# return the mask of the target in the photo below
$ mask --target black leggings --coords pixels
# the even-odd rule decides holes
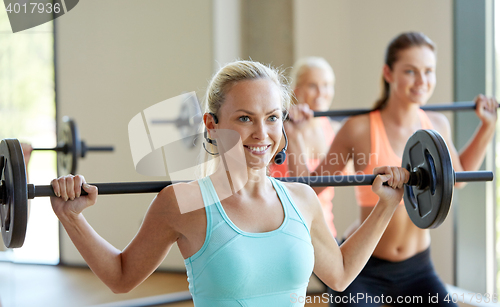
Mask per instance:
[[[380,306],[385,305],[392,306],[409,305],[458,306],[452,302],[444,285],[435,272],[430,257],[430,249],[428,249],[408,259],[398,262],[393,262],[374,257],[372,256],[360,274],[344,292],[339,292],[329,289],[330,297],[330,306]],[[450,301],[444,301],[447,297]]]

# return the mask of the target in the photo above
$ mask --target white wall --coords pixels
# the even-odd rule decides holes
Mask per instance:
[[[147,107],[184,92],[195,91],[202,97],[213,69],[211,2],[202,0],[183,1],[179,0],[164,1],[160,0],[151,0],[144,2],[129,0],[83,0],[70,12],[56,20],[57,99],[58,105],[58,119],[65,114],[75,119],[80,129],[80,136],[90,145],[115,145],[115,151],[111,154],[90,154],[80,162],[79,170],[89,182],[145,181],[165,178],[152,178],[140,175],[135,172],[129,145],[127,125],[131,118]],[[153,198],[153,194],[136,195],[100,196],[95,207],[86,210],[85,216],[98,232],[118,248],[123,249],[136,233],[148,206]],[[62,262],[72,264],[83,264],[82,260],[63,230],[62,232],[61,251]],[[168,256],[173,258],[165,267],[183,268],[182,259],[177,251]]]
[[[241,25],[242,21],[241,14],[241,0],[213,0],[213,33],[214,59],[216,63],[214,66],[214,73],[223,65],[241,58],[242,50]]]
[[[306,56],[322,56],[330,62],[336,74],[336,92],[333,105],[334,109],[349,108],[370,108],[381,93],[381,70],[383,65],[385,48],[392,38],[404,31],[422,31],[438,45],[437,86],[435,92],[429,103],[447,103],[453,100],[453,53],[452,0],[422,0],[416,1],[382,0],[367,1],[363,0],[294,0],[295,28],[295,55],[297,59]],[[446,283],[453,283],[453,243],[452,220],[451,215],[446,222],[436,230],[432,230],[432,256],[437,272]],[[352,188],[337,188],[334,203],[335,224],[340,235],[358,215]]]

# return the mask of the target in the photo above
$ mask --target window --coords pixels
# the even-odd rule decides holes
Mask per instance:
[[[500,61],[496,60],[500,58],[500,5],[494,5],[494,45],[495,71],[494,83],[496,97],[499,102],[500,100]],[[495,290],[497,295],[500,294],[500,180],[496,177],[496,198],[495,208],[496,214],[495,227],[496,231],[495,238],[496,276],[495,281]],[[495,167],[496,165],[495,176],[500,175],[500,126],[497,121],[496,143],[495,150],[496,155],[495,160]]]
[[[29,142],[35,147],[52,147],[56,146],[55,117],[54,64],[54,46],[53,23],[49,22],[28,30],[12,33],[8,16],[5,10],[0,10],[0,138],[16,138],[24,142]],[[35,198],[30,201],[31,206],[26,239],[22,248],[0,252],[0,259],[18,262],[53,264],[59,263],[58,228],[58,222],[51,208],[49,198]],[[56,153],[41,151],[32,154],[28,168],[29,182],[36,184],[48,184],[50,180],[56,176]]]

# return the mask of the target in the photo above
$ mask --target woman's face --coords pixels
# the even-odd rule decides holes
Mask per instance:
[[[313,67],[306,70],[299,78],[296,86],[294,90],[294,93],[299,103],[303,103],[308,104],[313,111],[326,111],[330,106],[334,96],[334,76],[332,72],[327,70],[315,67]]]
[[[257,168],[265,168],[278,149],[282,134],[282,105],[280,91],[277,85],[271,81],[266,79],[259,79],[255,80],[250,80],[240,81],[233,85],[226,94],[225,100],[221,106],[218,113],[219,121],[215,128],[220,129],[232,129],[240,134],[248,167]]]
[[[400,51],[398,55],[398,60],[394,63],[392,72],[387,65],[384,68],[384,75],[385,79],[390,85],[390,95],[409,103],[416,103],[420,105],[424,105],[432,95],[436,84],[436,76],[435,72],[436,66],[436,57],[434,52],[426,45],[421,47],[414,47]]]

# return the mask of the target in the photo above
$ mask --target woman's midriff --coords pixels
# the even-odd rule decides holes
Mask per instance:
[[[373,256],[393,262],[402,261],[411,257],[427,249],[430,245],[430,233],[428,229],[422,229],[415,226],[409,217],[404,206],[405,205],[399,205],[374,251]],[[361,222],[365,220],[371,212],[374,207],[361,207]]]

